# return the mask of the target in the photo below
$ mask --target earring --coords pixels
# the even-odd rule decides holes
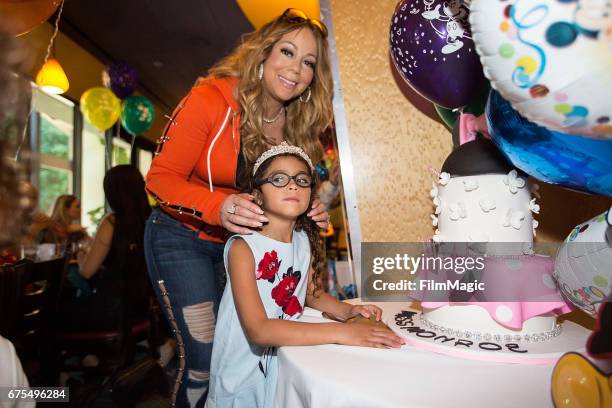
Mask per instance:
[[[310,101],[311,95],[311,88],[310,85],[307,89],[307,95],[305,99],[303,99],[304,92],[302,95],[301,94],[299,98],[302,103],[307,103]]]
[[[258,71],[258,79],[261,81],[263,77],[264,71],[263,63],[262,62],[259,66]]]

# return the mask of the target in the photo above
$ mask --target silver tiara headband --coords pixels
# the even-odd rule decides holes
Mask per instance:
[[[310,172],[314,171],[314,167],[311,160],[304,150],[296,146],[290,145],[284,141],[276,146],[274,146],[263,153],[256,161],[254,165],[253,172],[254,176],[258,169],[267,159],[282,154],[293,154],[299,156],[307,162],[310,168]]]

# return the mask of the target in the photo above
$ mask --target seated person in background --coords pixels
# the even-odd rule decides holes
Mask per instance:
[[[66,311],[72,318],[64,320],[70,323],[69,329],[82,330],[102,330],[116,327],[122,272],[128,299],[134,307],[129,312],[141,317],[148,309],[148,294],[149,282],[144,259],[143,242],[145,223],[151,211],[144,187],[144,180],[138,169],[130,165],[119,165],[109,170],[104,177],[104,191],[112,212],[103,217],[88,254],[80,262],[79,274],[82,278],[89,279],[95,278],[95,294],[74,299],[63,307],[68,306]]]
[[[69,250],[71,244],[79,241],[88,237],[85,228],[74,222],[79,220],[81,215],[80,201],[73,195],[60,195],[55,202],[51,217],[47,219],[40,217],[32,226],[30,234],[35,237],[35,241],[40,244],[45,243],[50,243],[57,244],[65,250]]]
[[[25,208],[26,215],[26,219],[29,225],[26,236],[24,238],[24,243],[30,243],[34,242],[36,237],[41,231],[41,229],[51,224],[49,216],[38,210],[39,198],[39,192],[37,187],[30,182],[22,179],[19,184],[19,189],[28,202]]]

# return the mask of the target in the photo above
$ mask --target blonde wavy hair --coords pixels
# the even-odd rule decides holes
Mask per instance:
[[[63,226],[63,227],[67,227],[71,222],[69,218],[66,213],[75,200],[79,199],[73,195],[65,194],[57,197],[50,218],[50,220]]]
[[[310,85],[311,97],[307,103],[302,103],[297,97],[286,104],[286,120],[284,126],[284,134],[286,142],[300,147],[305,150],[315,163],[321,160],[323,152],[319,137],[331,124],[333,119],[332,102],[333,84],[328,53],[328,44],[321,31],[308,20],[300,22],[290,21],[281,15],[254,32],[243,35],[240,45],[229,55],[224,58],[209,70],[207,77],[198,79],[214,78],[239,77],[237,92],[237,99],[240,109],[240,131],[242,143],[242,151],[249,167],[269,146],[263,130],[263,111],[264,93],[262,83],[258,76],[259,67],[268,57],[273,47],[285,34],[302,29],[310,29],[314,36],[317,44],[317,53],[313,79]]]

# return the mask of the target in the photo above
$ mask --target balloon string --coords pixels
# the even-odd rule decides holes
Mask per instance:
[[[61,16],[63,10],[64,0],[62,0],[60,6],[58,13],[58,15],[55,21],[54,27],[54,31],[49,42],[44,60],[44,64],[43,65],[47,63],[50,56],[51,50],[53,46],[56,37],[58,33],[59,27],[59,23]]]
[[[27,134],[27,130],[29,126],[30,121],[30,117],[33,111],[33,105],[30,100],[30,108],[24,124],[20,142],[19,143],[15,152],[14,159],[16,161],[18,161],[20,153],[25,142]]]
[[[132,153],[134,149],[136,137],[136,135],[132,134],[131,135],[132,137],[130,149],[130,158],[132,155]]]

